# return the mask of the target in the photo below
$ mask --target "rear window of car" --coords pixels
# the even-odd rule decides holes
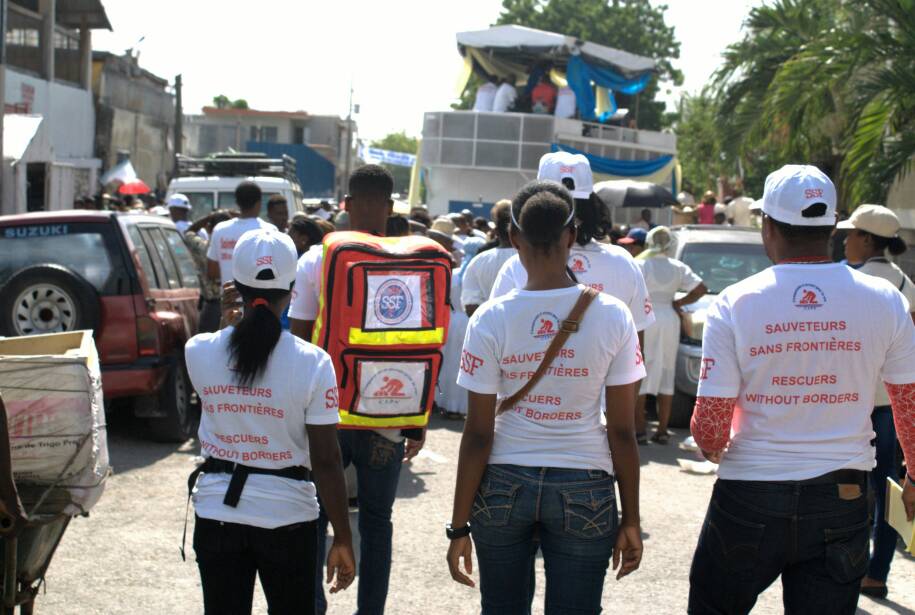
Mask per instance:
[[[717,294],[729,286],[738,282],[767,268],[772,264],[761,244],[702,243],[697,242],[685,244],[679,258],[685,263],[702,279],[710,293]]]
[[[27,267],[44,264],[56,264],[67,268],[85,279],[102,294],[119,294],[120,288],[119,279],[127,275],[121,259],[114,226],[107,223],[53,223],[5,227],[0,232],[0,288],[17,272]]]

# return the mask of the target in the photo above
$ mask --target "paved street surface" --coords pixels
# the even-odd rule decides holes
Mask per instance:
[[[189,561],[182,562],[178,552],[184,513],[187,477],[196,454],[196,442],[181,446],[152,444],[130,434],[137,428],[116,421],[109,436],[114,472],[103,497],[88,519],[74,519],[48,571],[47,591],[37,599],[37,613],[61,615],[116,614],[179,614],[203,612],[199,579],[188,540]],[[479,592],[455,584],[448,574],[444,558],[447,546],[442,524],[450,518],[456,459],[462,423],[434,418],[424,455],[403,470],[395,513],[394,560],[388,608],[390,614],[418,613],[457,615],[479,613]],[[641,570],[621,582],[606,581],[603,605],[606,612],[668,614],[685,613],[689,565],[714,478],[680,472],[675,458],[688,456],[675,447],[685,434],[682,430],[667,448],[655,445],[642,448],[642,511],[646,550]],[[892,602],[879,603],[862,597],[859,614],[915,614],[915,559],[897,553],[890,579]],[[349,614],[355,611],[356,585],[331,599],[330,614]],[[781,613],[780,588],[774,587],[762,596],[754,613]],[[258,588],[254,613],[266,613],[265,603]],[[542,605],[543,576],[541,567],[536,605]]]

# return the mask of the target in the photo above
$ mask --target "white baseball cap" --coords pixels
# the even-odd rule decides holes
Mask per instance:
[[[192,208],[189,199],[183,194],[179,193],[175,193],[168,198],[167,205],[170,208],[176,208],[189,210]]]
[[[234,280],[246,286],[259,289],[272,289],[289,290],[295,280],[297,260],[297,253],[294,243],[289,236],[274,229],[258,229],[244,233],[234,247],[232,267]]]
[[[864,204],[855,209],[849,219],[841,222],[836,227],[840,229],[858,229],[885,238],[893,238],[897,236],[900,224],[896,214],[884,206],[871,204]]]
[[[562,184],[562,179],[571,178],[574,183],[574,189],[570,192],[575,199],[588,199],[593,191],[593,176],[588,159],[583,154],[573,154],[561,151],[544,154],[540,160],[537,180],[550,180]]]
[[[832,181],[817,167],[810,165],[786,165],[767,176],[763,196],[762,213],[780,222],[794,226],[833,226],[836,220],[836,190]],[[824,215],[813,217],[805,217],[801,213],[812,205],[820,203],[827,205]]]

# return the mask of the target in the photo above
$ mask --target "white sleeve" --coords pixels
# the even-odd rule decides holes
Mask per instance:
[[[289,312],[289,317],[299,320],[308,321],[315,321],[318,315],[320,284],[320,270],[316,262],[318,255],[322,254],[323,247],[318,246],[318,250],[312,249],[305,253],[298,261],[295,281],[292,292],[292,297]]]
[[[680,290],[689,293],[702,283],[702,279],[697,275],[693,271],[689,266],[681,261],[673,261],[677,263],[681,273],[681,277]]]
[[[470,391],[483,394],[493,394],[498,393],[501,376],[499,345],[495,336],[493,312],[489,309],[483,309],[477,311],[471,318],[466,331],[457,381],[458,385]]]
[[[702,343],[702,360],[698,390],[698,397],[713,397],[738,398],[741,381],[734,331],[734,326],[731,321],[730,308],[723,297],[719,297],[708,307]]]
[[[655,322],[655,317],[647,288],[642,271],[634,259],[630,259],[634,291],[632,296],[627,304],[631,313],[637,330],[642,331],[644,330]]]
[[[638,335],[632,318],[628,311],[624,314],[625,322],[620,328],[622,335],[616,352],[609,366],[605,382],[605,386],[616,386],[637,382],[646,376],[643,357],[639,346]]]
[[[312,385],[308,401],[305,408],[305,424],[320,425],[337,424],[339,420],[339,407],[337,382],[332,361],[327,353],[318,348],[310,347],[306,352],[320,353],[314,362],[310,363],[312,371]]]
[[[472,259],[468,264],[462,278],[461,299],[462,305],[481,305],[489,298],[484,294],[484,290],[481,286],[479,278],[479,274],[482,269],[482,262],[479,256]]]
[[[894,322],[894,333],[882,371],[882,378],[884,382],[891,384],[909,384],[915,382],[915,327],[910,314],[906,308],[905,299],[899,292],[893,292],[892,302]]]
[[[494,284],[489,296],[490,299],[498,298],[519,287],[515,275],[515,267],[523,268],[517,255],[514,255],[503,264],[497,276]]]
[[[221,229],[214,228],[214,230],[207,248],[206,256],[208,260],[219,262],[220,260],[219,249],[219,245],[221,234]]]

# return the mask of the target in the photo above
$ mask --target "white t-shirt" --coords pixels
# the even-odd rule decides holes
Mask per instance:
[[[493,105],[497,90],[497,86],[490,82],[482,84],[477,90],[473,110],[479,112],[491,112],[493,109]]]
[[[871,259],[858,269],[858,271],[885,279],[898,289],[903,295],[907,302],[907,310],[911,312],[915,311],[915,285],[898,266],[885,259]],[[890,406],[889,397],[883,382],[878,380],[875,393],[875,406]]]
[[[734,198],[731,202],[726,205],[726,215],[727,219],[732,220],[735,226],[751,226],[752,218],[750,207],[754,201],[748,197],[743,196]]]
[[[463,275],[461,301],[464,306],[471,305],[482,305],[489,297],[496,279],[504,263],[518,252],[513,247],[488,249],[474,257],[468,264]]]
[[[575,115],[577,102],[575,93],[571,88],[567,87],[559,88],[554,115],[558,118],[573,118]]]
[[[494,441],[488,463],[528,466],[613,470],[605,428],[600,424],[604,387],[634,383],[645,376],[636,330],[628,309],[617,299],[601,292],[585,313],[578,332],[572,334],[544,377],[519,404],[496,417]],[[503,296],[488,301],[476,311],[470,321],[465,338],[458,383],[468,390],[483,394],[497,394],[500,399],[509,396],[521,387],[538,367],[552,339],[580,296],[583,285],[545,291],[515,290]]]
[[[629,307],[637,329],[642,331],[654,322],[655,318],[643,276],[637,264],[628,252],[618,246],[607,244],[600,244],[593,240],[583,247],[575,243],[570,253],[569,267],[576,277],[577,281],[617,298]],[[498,275],[489,298],[499,297],[514,289],[522,289],[527,283],[527,274],[517,254],[506,261]]]
[[[298,259],[295,283],[293,287],[292,297],[288,314],[289,318],[307,321],[315,321],[318,315],[320,295],[322,282],[323,250],[323,244],[316,244]],[[378,429],[373,431],[393,442],[399,442],[404,439],[399,429]]]
[[[235,245],[244,233],[258,229],[268,229],[277,230],[275,226],[258,218],[235,218],[220,223],[214,228],[212,236],[207,252],[207,259],[219,262],[220,267],[221,283],[224,284],[233,280],[232,263],[232,258]]]
[[[198,434],[202,455],[260,468],[311,467],[306,425],[328,425],[338,423],[337,386],[332,360],[324,351],[283,331],[263,374],[249,387],[238,386],[230,366],[228,342],[234,328],[229,327],[218,332],[197,335],[187,342],[185,349],[186,363],[191,381],[201,400],[201,420]],[[319,516],[315,485],[311,482],[257,474],[249,475],[236,508],[222,504],[232,475],[222,473],[200,475],[194,497],[195,511],[204,518],[270,529],[290,524],[315,520]]]
[[[492,109],[493,112],[507,112],[515,102],[517,95],[515,87],[508,83],[502,83],[497,89]]]
[[[870,471],[874,466],[873,431],[870,417],[874,406],[874,384],[878,378],[893,384],[915,383],[915,329],[901,293],[884,280],[855,271],[842,264],[789,264],[773,266],[726,289],[707,310],[699,388],[700,397],[738,398],[733,418],[731,443],[721,462],[719,476],[724,479],[751,480],[804,480],[844,468]]]

